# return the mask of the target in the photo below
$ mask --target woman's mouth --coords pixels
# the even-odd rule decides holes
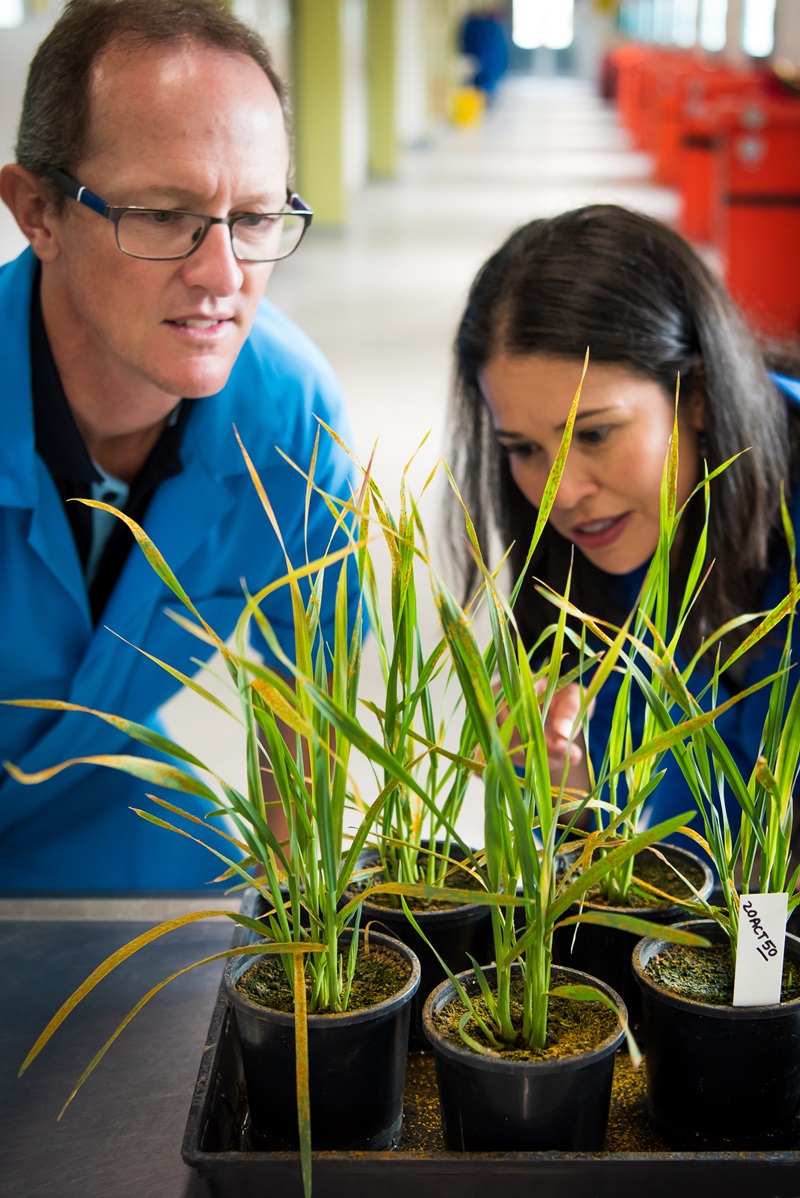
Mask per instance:
[[[572,527],[570,535],[575,544],[585,551],[602,549],[613,543],[622,534],[630,518],[630,511],[619,516],[603,518],[587,521]]]

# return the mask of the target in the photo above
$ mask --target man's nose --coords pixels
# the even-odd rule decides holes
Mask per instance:
[[[244,279],[242,266],[233,253],[230,230],[224,223],[210,226],[200,246],[187,258],[183,261],[183,277],[189,285],[202,287],[214,295],[223,296],[234,294],[240,290]]]

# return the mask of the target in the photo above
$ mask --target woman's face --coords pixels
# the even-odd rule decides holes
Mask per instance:
[[[673,425],[673,403],[658,383],[639,377],[620,364],[590,363],[583,386],[569,454],[550,518],[551,525],[602,571],[623,575],[646,563],[656,549],[660,527],[660,486]],[[502,354],[490,360],[480,375],[481,389],[492,414],[497,439],[508,456],[512,476],[521,493],[538,508],[581,375],[582,362],[536,354],[511,356]],[[698,433],[703,427],[703,398],[697,397],[679,403],[679,463],[677,497],[679,506],[687,499],[699,477]]]

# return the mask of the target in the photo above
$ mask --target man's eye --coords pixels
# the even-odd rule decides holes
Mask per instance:
[[[167,210],[150,210],[142,215],[155,224],[163,225],[175,222],[182,214]]]
[[[272,214],[245,214],[236,218],[236,224],[237,228],[246,229],[256,231],[264,231],[270,227],[270,225],[280,219],[280,215]]]

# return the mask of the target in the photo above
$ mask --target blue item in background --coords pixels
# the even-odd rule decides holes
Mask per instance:
[[[463,23],[461,34],[461,48],[464,54],[474,58],[477,63],[477,69],[471,81],[474,86],[490,96],[494,94],[498,84],[508,70],[509,62],[509,50],[507,34],[504,21],[499,14],[488,12],[478,12],[467,15]]]

